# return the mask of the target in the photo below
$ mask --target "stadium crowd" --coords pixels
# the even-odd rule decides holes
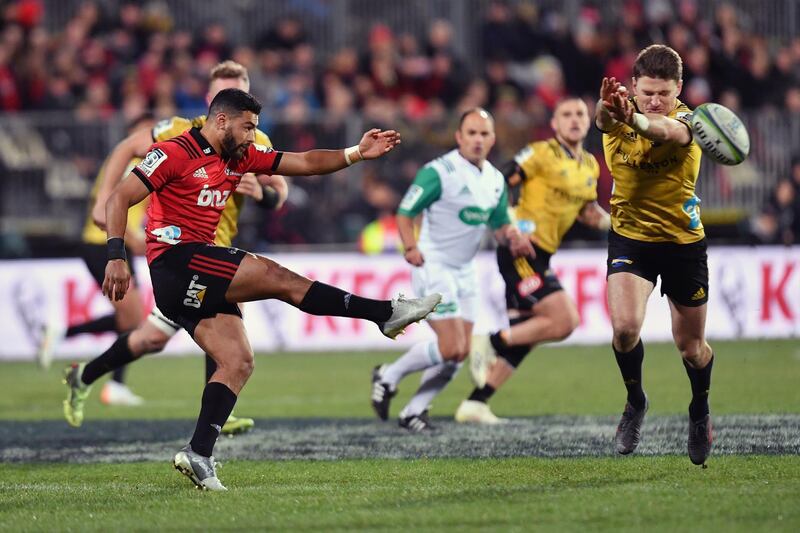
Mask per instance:
[[[574,21],[555,11],[540,10],[534,2],[488,2],[480,24],[481,58],[461,57],[450,21],[432,19],[425,35],[399,34],[387,25],[375,23],[358,46],[319,50],[300,17],[285,17],[264,30],[255,42],[237,43],[222,23],[210,23],[198,34],[176,26],[165,3],[121,2],[114,11],[103,11],[99,2],[83,2],[60,31],[49,32],[44,25],[44,4],[39,0],[19,0],[5,5],[0,36],[0,112],[59,111],[74,114],[76,121],[88,124],[107,119],[119,111],[128,121],[151,109],[158,117],[201,115],[205,110],[204,97],[209,69],[221,60],[232,59],[249,68],[251,91],[264,105],[260,124],[279,149],[294,151],[344,144],[352,116],[361,116],[367,125],[401,130],[405,144],[396,156],[364,169],[360,188],[345,183],[353,175],[295,180],[288,205],[276,214],[259,212],[255,230],[242,232],[250,246],[262,247],[270,243],[353,242],[366,224],[394,211],[420,163],[452,145],[453,122],[463,109],[483,105],[495,115],[498,143],[490,159],[501,164],[530,140],[548,136],[547,118],[557,99],[573,93],[594,102],[603,75],[627,80],[637,51],[651,42],[666,42],[685,58],[683,99],[692,107],[712,99],[735,110],[769,107],[800,114],[800,37],[782,43],[751,31],[746,14],[727,4],[718,4],[713,21],[699,18],[697,0],[625,0],[617,13],[599,7],[602,2],[586,2]],[[601,201],[608,201],[610,177],[604,172],[599,189]],[[792,182],[794,220],[798,220],[798,181]],[[599,154],[599,136],[594,132],[588,146]],[[794,241],[800,239],[795,222]]]

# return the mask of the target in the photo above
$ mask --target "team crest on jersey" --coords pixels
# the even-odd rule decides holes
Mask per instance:
[[[153,173],[168,157],[161,149],[155,148],[149,152],[143,160],[139,163],[138,168],[149,178]]]
[[[518,292],[521,297],[526,297],[532,294],[542,287],[543,283],[542,279],[536,272],[534,274],[523,279],[517,284],[517,288]]]
[[[186,292],[186,298],[182,301],[185,306],[196,308],[200,308],[206,293],[207,286],[197,283],[198,278],[195,274],[190,282]]]
[[[232,170],[231,169],[226,167],[224,171],[226,175],[239,177],[243,176],[243,174]]]

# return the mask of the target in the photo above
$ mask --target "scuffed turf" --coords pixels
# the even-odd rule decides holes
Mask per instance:
[[[331,419],[257,420],[256,428],[249,433],[232,438],[220,438],[214,453],[219,460],[366,459],[457,458],[555,457],[614,456],[613,439],[617,417],[544,416],[512,419],[508,424],[490,427],[458,424],[448,419],[435,420],[436,430],[428,434],[410,434],[391,420],[385,423],[358,419]],[[0,422],[0,462],[44,461],[89,463],[165,460],[184,444],[195,425],[189,420],[171,421],[124,420],[90,422],[76,430],[60,422]],[[746,454],[800,454],[800,415],[722,415],[714,418],[715,444],[711,462],[717,455]],[[643,427],[642,442],[636,453],[642,455],[686,454],[687,418],[676,416],[649,416]]]

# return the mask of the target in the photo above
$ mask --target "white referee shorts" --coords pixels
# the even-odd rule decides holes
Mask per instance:
[[[469,322],[474,322],[477,316],[478,294],[478,282],[477,271],[474,260],[459,267],[426,261],[421,267],[412,268],[411,275],[413,289],[418,297],[423,297],[437,292],[442,294],[442,301],[427,320],[437,320],[455,318],[460,318]]]

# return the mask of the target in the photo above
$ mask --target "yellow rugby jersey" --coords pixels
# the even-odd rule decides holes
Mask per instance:
[[[84,243],[91,244],[105,245],[107,241],[107,236],[106,231],[101,229],[94,224],[91,212],[100,184],[100,177],[105,167],[107,161],[105,161],[99,170],[90,194],[89,210],[87,216],[82,235],[82,239]],[[148,201],[147,199],[129,208],[128,215],[127,227],[129,231],[139,233],[143,235],[144,231],[143,226]],[[131,171],[142,159],[133,157],[126,168],[124,175],[127,176]]]
[[[635,240],[655,242],[673,242],[681,244],[696,242],[704,237],[704,231],[700,217],[699,200],[695,194],[695,186],[700,167],[701,151],[698,145],[692,141],[688,146],[680,146],[674,143],[659,144],[643,137],[627,125],[618,122],[610,131],[603,134],[604,155],[614,181],[611,202],[611,220],[613,230],[619,234]],[[666,116],[680,121],[689,127],[691,111],[683,102],[677,101],[677,106]]]
[[[548,252],[553,253],[558,249],[564,235],[574,223],[579,213],[585,204],[597,199],[597,182],[599,175],[599,164],[593,155],[585,151],[576,159],[555,137],[548,140],[530,143],[515,156],[515,161],[524,172],[518,204],[515,209],[515,215],[521,230],[529,232],[538,246]]]
[[[227,247],[231,246],[232,240],[238,232],[238,221],[245,196],[239,193],[234,192],[231,196],[232,201],[228,201],[223,211],[216,231],[215,240],[215,245]],[[174,117],[160,121],[153,127],[152,136],[154,142],[160,142],[176,137],[192,127],[202,128],[208,118],[204,115],[190,119],[179,117]],[[255,131],[255,143],[269,147],[273,147],[268,135],[259,130]]]

